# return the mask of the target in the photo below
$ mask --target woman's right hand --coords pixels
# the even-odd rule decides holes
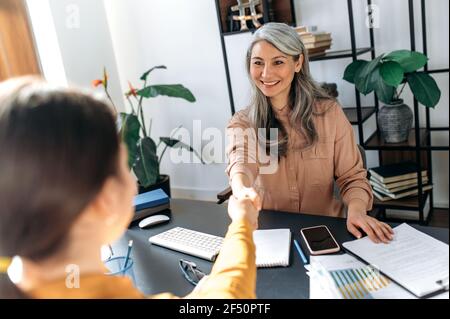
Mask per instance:
[[[252,187],[250,187],[251,183],[247,175],[241,173],[237,173],[232,179],[231,183],[232,193],[236,198],[241,200],[246,199],[250,199],[258,210],[262,210],[262,202],[261,197],[256,190]]]
[[[259,210],[263,209],[262,208],[262,201],[260,196],[256,190],[252,187],[242,187],[236,191],[237,192],[233,191],[233,195],[239,200],[250,199],[255,207]]]
[[[259,209],[257,209],[249,198],[239,199],[232,195],[229,199],[228,208],[228,213],[230,217],[233,221],[241,219],[245,219],[253,226],[253,230],[257,229],[258,225]]]

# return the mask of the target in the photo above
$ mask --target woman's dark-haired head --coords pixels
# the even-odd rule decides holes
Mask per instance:
[[[135,191],[133,182],[126,165],[126,154],[116,131],[114,115],[105,103],[79,91],[55,88],[44,82],[33,78],[23,78],[0,83],[0,256],[12,257],[17,256],[35,262],[47,259],[64,251],[70,243],[73,228],[83,217],[87,211],[94,212],[88,220],[99,223],[98,230],[102,238],[97,240],[108,242],[117,238],[125,228],[132,214],[132,197]],[[0,297],[14,297],[14,289],[5,275],[0,275]],[[103,224],[108,224],[108,232]],[[99,225],[102,218],[106,221]]]

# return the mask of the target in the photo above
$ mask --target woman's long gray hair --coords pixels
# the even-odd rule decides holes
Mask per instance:
[[[261,41],[266,41],[285,54],[291,56],[296,62],[302,53],[304,57],[304,61],[300,72],[296,73],[293,80],[290,91],[288,105],[291,111],[289,119],[291,125],[306,135],[309,146],[316,142],[318,137],[313,120],[313,115],[318,115],[314,110],[314,105],[317,100],[324,99],[334,99],[313,80],[310,74],[308,55],[307,51],[298,34],[295,29],[283,23],[267,23],[255,32],[253,40],[247,51],[246,62],[247,71],[252,87],[252,99],[250,107],[249,117],[255,129],[262,128],[266,128],[266,145],[269,143],[273,145],[273,141],[268,142],[270,127],[278,129],[278,154],[279,158],[286,155],[288,146],[288,136],[286,131],[282,124],[278,121],[274,114],[270,103],[270,99],[262,93],[251,79],[250,73],[251,57],[252,51],[255,44]]]

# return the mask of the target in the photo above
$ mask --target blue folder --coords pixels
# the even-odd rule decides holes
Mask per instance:
[[[150,208],[169,203],[169,198],[165,192],[161,189],[158,189],[144,193],[135,196],[134,201],[135,209],[136,211],[148,208]]]

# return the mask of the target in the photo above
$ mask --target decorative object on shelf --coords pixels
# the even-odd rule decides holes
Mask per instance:
[[[173,137],[181,125],[174,131],[170,137],[160,137],[158,146],[150,136],[151,130],[151,119],[148,130],[145,124],[143,110],[143,100],[159,96],[165,96],[181,98],[189,102],[195,102],[196,99],[189,89],[180,84],[148,85],[148,77],[153,70],[160,69],[167,69],[164,65],[154,67],[143,73],[140,79],[143,83],[141,89],[134,88],[129,81],[129,90],[124,94],[130,106],[131,113],[122,112],[118,113],[114,103],[108,91],[108,75],[105,68],[104,70],[103,79],[91,81],[94,87],[102,86],[107,96],[115,110],[117,115],[118,126],[120,135],[128,150],[128,162],[129,166],[137,177],[140,193],[155,189],[156,188],[162,188],[170,197],[170,183],[169,176],[160,174],[159,166],[162,158],[168,147],[175,148],[183,148],[193,153],[204,163],[200,155],[190,146]],[[162,145],[162,150],[158,156],[158,148]]]
[[[339,94],[338,93],[337,88],[337,84],[335,83],[330,83],[322,82],[324,83],[320,83],[321,87],[331,96],[335,98],[337,98]]]
[[[423,67],[427,62],[428,58],[423,54],[418,52],[406,50],[397,50],[386,54],[382,54],[372,61],[360,60],[356,60],[347,66],[344,73],[344,80],[354,84],[359,92],[366,95],[374,90],[379,100],[386,104],[380,110],[378,114],[378,125],[382,136],[386,143],[399,143],[407,140],[411,129],[413,116],[412,112],[408,106],[404,104],[400,96],[407,82],[416,100],[427,107],[433,108],[439,101],[441,93],[435,81],[431,76],[424,72],[417,72],[417,70]],[[403,84],[399,92],[397,86]]]
[[[412,127],[413,119],[413,113],[408,105],[404,104],[402,99],[398,99],[391,102],[392,103],[387,103],[379,110],[377,119],[381,134],[386,143],[398,143],[406,141],[408,139],[410,131]]]
[[[244,31],[249,29],[247,22],[251,20],[254,28],[258,28],[263,24],[258,20],[263,18],[263,14],[257,12],[256,6],[261,5],[261,0],[237,0],[237,5],[232,6],[231,9],[232,12],[238,12],[238,15],[232,15],[232,20],[236,21],[240,21],[240,31]],[[250,15],[247,14],[248,8],[249,10]],[[233,25],[233,29],[230,31],[235,31]]]
[[[307,50],[310,57],[319,56],[325,54],[325,51],[331,48],[332,40],[331,33],[323,31],[317,31],[317,26],[300,26],[294,28],[298,33],[304,45]]]

